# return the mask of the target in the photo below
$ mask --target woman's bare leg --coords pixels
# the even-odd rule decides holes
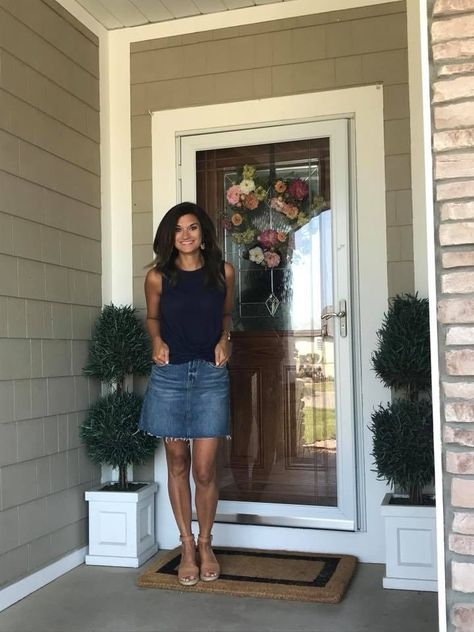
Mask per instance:
[[[191,457],[190,448],[188,442],[179,440],[165,441],[165,445],[168,473],[168,490],[171,504],[176,522],[181,536],[189,536],[191,533],[191,520],[192,516],[190,483],[189,479],[191,462]],[[195,547],[193,542],[188,538],[187,542],[182,542],[182,563],[187,564],[195,564]]]
[[[191,534],[191,495],[189,478],[191,462],[191,456],[189,444],[187,442],[179,440],[165,441],[165,447],[168,471],[168,490],[171,504],[176,522],[181,535],[187,535]]]
[[[204,438],[202,439],[195,439],[193,443],[192,466],[193,477],[196,485],[196,495],[195,499],[197,516],[199,524],[200,534],[204,536],[209,536],[214,522],[218,498],[217,475],[217,468],[216,464],[218,447],[220,442],[219,438]]]
[[[193,476],[196,486],[196,494],[195,499],[196,509],[199,525],[199,534],[206,542],[198,542],[201,562],[203,564],[216,562],[211,546],[209,538],[214,522],[218,498],[217,475],[217,453],[220,443],[220,438],[203,438],[194,440],[193,444],[192,467]],[[210,572],[205,575],[210,577],[219,573]]]

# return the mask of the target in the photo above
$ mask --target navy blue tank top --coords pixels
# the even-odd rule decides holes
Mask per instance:
[[[215,363],[214,349],[221,336],[225,293],[224,289],[205,287],[204,282],[204,267],[193,271],[178,270],[178,282],[173,288],[164,275],[162,279],[162,291],[160,301],[160,335],[169,348],[170,354],[170,363],[179,364],[196,359],[200,359]]]

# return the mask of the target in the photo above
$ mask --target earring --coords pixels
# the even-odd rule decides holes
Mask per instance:
[[[205,246],[204,242],[201,242],[200,246],[201,250],[205,250]]]

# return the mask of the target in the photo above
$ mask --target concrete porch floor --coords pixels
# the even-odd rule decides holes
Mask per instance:
[[[231,632],[295,632],[300,631],[325,632],[431,632],[438,630],[436,593],[388,590],[382,589],[383,566],[376,564],[360,564],[342,603],[335,605],[318,604],[212,595],[137,588],[134,581],[142,569],[80,566],[14,605],[0,614],[0,632]]]

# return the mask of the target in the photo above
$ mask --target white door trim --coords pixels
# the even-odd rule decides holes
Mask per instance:
[[[386,309],[387,293],[385,211],[385,182],[383,128],[383,91],[380,85],[266,99],[154,112],[152,118],[153,220],[155,230],[164,213],[179,200],[178,153],[177,137],[183,134],[225,130],[230,128],[313,121],[319,118],[335,118],[352,117],[354,121],[353,145],[356,158],[357,184],[355,188],[355,204],[358,214],[355,230],[358,243],[358,276],[365,281],[359,289],[360,319],[355,325],[359,332],[357,348],[362,391],[358,402],[359,430],[358,452],[365,492],[362,504],[366,528],[354,533],[310,530],[248,525],[226,525],[225,535],[217,523],[214,530],[216,543],[274,548],[289,546],[297,540],[299,550],[355,553],[364,561],[383,562],[383,530],[379,506],[387,487],[375,478],[372,470],[371,436],[367,428],[373,406],[388,398],[388,394],[378,381],[370,367],[370,354],[376,343],[375,332]],[[177,533],[166,492],[166,469],[161,447],[155,457],[155,478],[159,483],[157,518],[159,546],[165,548],[173,546],[177,543]]]

